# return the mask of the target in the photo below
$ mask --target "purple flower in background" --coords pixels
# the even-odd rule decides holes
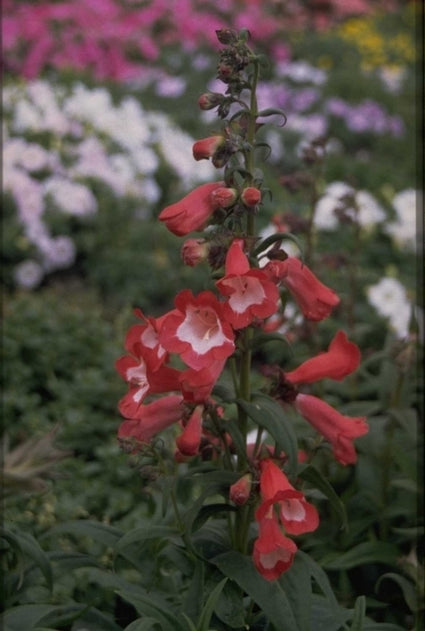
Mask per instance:
[[[294,92],[292,96],[291,103],[291,109],[292,109],[298,112],[303,112],[311,107],[318,100],[319,96],[318,90],[314,88],[306,88]]]

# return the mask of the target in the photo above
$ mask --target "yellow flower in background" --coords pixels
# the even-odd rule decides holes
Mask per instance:
[[[405,23],[401,23],[402,30],[393,36],[387,32],[382,32],[382,14],[378,13],[372,15],[350,18],[334,30],[344,42],[355,45],[360,54],[362,69],[369,70],[382,66],[398,66],[412,63],[415,59],[414,31]]]

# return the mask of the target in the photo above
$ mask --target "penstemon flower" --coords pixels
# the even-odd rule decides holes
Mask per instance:
[[[278,225],[274,234],[256,234],[256,215],[261,212],[264,196],[263,175],[254,162],[255,148],[265,144],[256,140],[264,119],[277,114],[286,119],[279,109],[258,110],[256,95],[261,60],[247,46],[248,33],[223,29],[216,34],[223,47],[219,57],[218,78],[227,87],[224,94],[207,92],[198,100],[201,110],[216,110],[220,120],[230,116],[221,133],[196,141],[192,149],[195,161],[208,160],[223,173],[213,182],[202,185],[162,210],[158,217],[175,236],[185,236],[194,231],[204,231],[199,237],[187,239],[181,248],[183,262],[192,268],[202,261],[211,267],[212,286],[195,295],[188,288],[178,292],[172,309],[156,319],[135,311],[142,322],[131,327],[125,340],[126,355],[118,360],[115,367],[130,387],[118,406],[125,419],[117,434],[133,448],[150,442],[158,433],[175,425],[175,463],[211,461],[211,495],[217,492],[217,480],[227,479],[224,494],[229,517],[227,522],[229,546],[241,554],[252,553],[253,565],[265,580],[275,580],[291,568],[298,546],[290,537],[312,532],[319,527],[319,513],[298,486],[297,470],[310,458],[304,451],[289,443],[287,456],[279,426],[288,423],[284,410],[289,404],[332,444],[334,457],[344,466],[357,460],[353,440],[369,431],[365,419],[344,416],[319,398],[298,389],[325,378],[341,381],[360,366],[360,350],[340,329],[325,352],[303,362],[298,368],[287,370],[279,366],[265,366],[261,373],[266,382],[261,393],[254,392],[252,375],[254,347],[278,327],[269,323],[285,321],[283,295],[289,291],[305,319],[318,322],[328,318],[341,301],[338,295],[319,280],[311,269],[280,247],[289,234]],[[183,523],[177,509],[178,523]],[[250,432],[257,436],[254,444]]]

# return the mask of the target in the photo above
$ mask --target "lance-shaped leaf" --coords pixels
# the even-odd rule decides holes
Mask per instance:
[[[331,485],[321,472],[311,465],[308,465],[303,467],[299,470],[298,475],[300,478],[309,482],[316,488],[322,492],[328,499],[339,518],[341,522],[341,529],[347,529],[347,517],[345,507],[343,503]]]
[[[289,240],[293,242],[298,248],[302,255],[302,253],[303,249],[301,244],[299,240],[296,236],[291,233],[287,232],[277,232],[263,239],[252,252],[253,256],[257,256],[263,252],[275,242],[279,242],[285,240]],[[303,259],[301,255],[301,260]]]
[[[274,399],[266,395],[258,393],[253,395],[251,403],[238,398],[238,404],[256,424],[265,429],[275,441],[277,452],[284,452],[288,458],[289,462],[289,474],[291,477],[295,476],[297,468],[297,454],[298,450],[297,437],[291,423],[288,421],[282,408]]]
[[[28,533],[21,531],[13,531],[9,529],[5,529],[0,532],[1,536],[19,553],[26,555],[38,566],[46,581],[49,590],[51,590],[53,585],[52,570],[48,557],[34,538]]]

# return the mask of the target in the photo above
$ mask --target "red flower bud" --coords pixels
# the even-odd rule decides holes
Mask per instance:
[[[249,473],[242,477],[230,487],[229,497],[235,504],[239,506],[244,504],[248,501],[252,486],[252,475]]]
[[[224,187],[219,187],[212,191],[210,196],[210,200],[212,205],[215,209],[222,208],[227,208],[233,205],[237,198],[237,193],[236,189]]]
[[[243,202],[246,206],[255,206],[261,202],[261,191],[254,187],[247,187],[242,191],[241,198]]]
[[[194,143],[193,148],[193,156],[196,161],[209,158],[213,156],[217,149],[224,144],[225,140],[223,136],[219,135],[215,135],[198,141]]]
[[[208,246],[204,239],[189,239],[185,241],[182,247],[181,253],[182,259],[185,265],[191,266],[195,266],[206,259],[208,254]]]
[[[222,103],[225,99],[224,95],[219,93],[207,92],[200,96],[198,100],[198,104],[201,110],[210,110],[216,107]]]

